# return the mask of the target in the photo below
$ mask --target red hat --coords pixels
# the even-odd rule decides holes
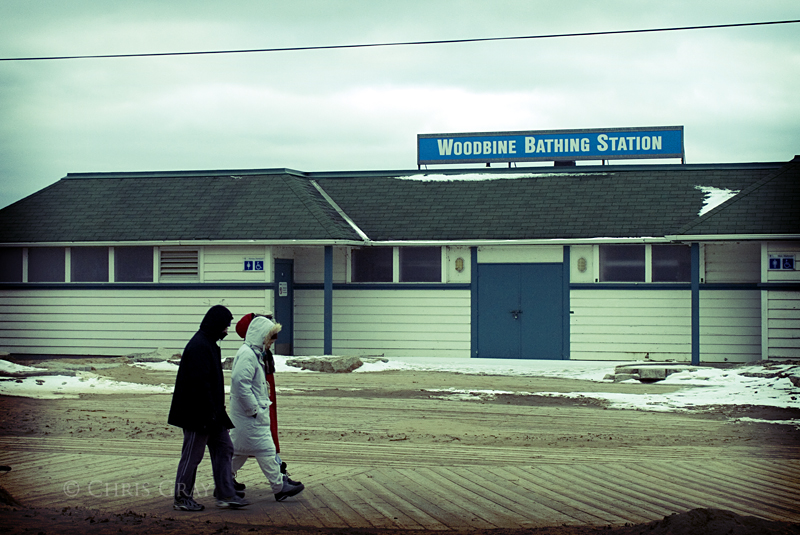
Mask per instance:
[[[273,318],[271,313],[264,314],[250,313],[244,316],[237,322],[236,329],[237,334],[242,338],[245,339],[248,328],[252,320],[256,317],[262,316],[272,320]]]
[[[244,339],[246,335],[249,326],[252,320],[256,315],[253,313],[249,313],[241,318],[236,325],[236,331],[239,336]]]

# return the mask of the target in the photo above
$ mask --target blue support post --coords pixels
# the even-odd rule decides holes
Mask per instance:
[[[570,297],[570,259],[571,250],[570,246],[566,245],[563,248],[562,291],[562,352],[561,359],[570,360],[570,316],[571,312]]]
[[[692,243],[691,246],[691,352],[691,365],[700,365],[700,345],[699,304],[700,294],[699,290],[700,278],[700,264],[699,243]]]
[[[332,280],[333,274],[333,250],[332,246],[325,246],[324,251],[324,342],[323,355],[332,355],[332,317],[333,309],[332,302],[333,284]]]
[[[470,261],[471,317],[471,347],[470,358],[478,357],[478,285],[478,276],[477,247],[470,247]]]

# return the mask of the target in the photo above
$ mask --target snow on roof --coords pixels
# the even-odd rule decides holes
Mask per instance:
[[[703,207],[698,214],[698,216],[702,216],[736,195],[741,191],[737,190],[722,189],[713,187],[701,186],[695,186],[695,188],[701,191],[706,195]]]
[[[554,173],[548,172],[534,173],[528,172],[526,173],[476,173],[452,174],[420,174],[405,176],[399,176],[391,177],[400,180],[405,180],[429,182],[480,181],[503,180],[526,178],[565,177],[588,176],[602,176],[610,173]]]

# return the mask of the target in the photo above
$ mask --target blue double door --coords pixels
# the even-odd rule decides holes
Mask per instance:
[[[565,347],[563,264],[478,264],[477,295],[477,358],[532,359],[568,359]]]

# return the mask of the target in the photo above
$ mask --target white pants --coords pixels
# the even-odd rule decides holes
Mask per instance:
[[[233,454],[231,466],[233,473],[236,473],[245,463],[249,457],[255,457],[261,469],[271,486],[273,494],[282,491],[284,478],[280,470],[280,463],[276,454],[273,449],[273,452],[265,452],[253,455],[241,455]]]

